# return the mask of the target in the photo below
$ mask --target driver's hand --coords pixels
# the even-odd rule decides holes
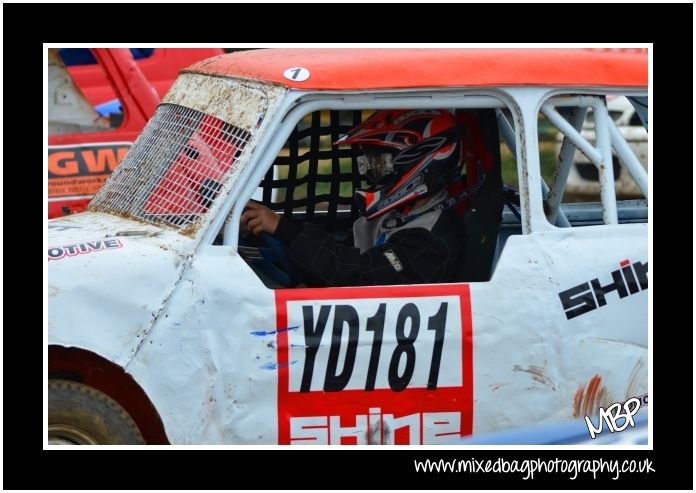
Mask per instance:
[[[244,236],[249,233],[257,236],[265,232],[272,234],[274,233],[280,220],[280,216],[265,206],[255,201],[249,201],[240,219],[240,233]]]

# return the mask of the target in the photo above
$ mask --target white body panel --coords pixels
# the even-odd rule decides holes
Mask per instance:
[[[619,300],[617,293],[606,294],[607,304],[568,321],[557,293],[596,276],[604,286],[612,280],[610,274],[622,259],[645,260],[647,228],[643,225],[617,227],[601,226],[605,240],[599,243],[592,228],[511,237],[502,254],[494,278],[488,283],[470,283],[473,338],[473,433],[548,421],[557,421],[579,416],[586,405],[591,410],[647,392],[647,331],[636,331],[647,319],[647,293],[642,291]],[[276,443],[278,438],[278,370],[289,368],[288,392],[299,392],[307,343],[302,333],[301,302],[288,302],[288,330],[289,355],[285,367],[278,353],[275,292],[266,288],[234,251],[224,246],[207,248],[196,257],[140,351],[127,368],[146,391],[159,410],[172,443]],[[355,306],[361,319],[354,369],[344,391],[358,392],[363,411],[353,416],[367,416],[374,407],[397,415],[406,405],[397,404],[391,410],[383,398],[371,398],[364,386],[370,361],[372,338],[365,329],[365,321],[386,298],[369,294],[374,289],[387,293],[393,288],[348,288],[368,293],[368,300],[341,299],[338,287],[327,304]],[[426,386],[433,345],[433,333],[425,329],[425,319],[437,311],[438,302],[452,300],[452,296],[429,299],[410,298],[421,314],[421,329],[415,345],[416,364],[409,388]],[[452,317],[447,323],[438,387],[462,387],[461,319]],[[389,360],[396,346],[395,313],[388,314],[374,389],[387,389]],[[332,313],[320,343],[310,390],[321,391],[331,344]],[[307,414],[322,414],[324,395],[303,405]],[[343,330],[338,372],[345,366],[348,329]],[[592,396],[584,397],[584,390],[594,378],[598,385]],[[368,434],[368,421],[359,427],[352,433],[365,438]],[[314,289],[305,298],[312,301]],[[313,439],[306,443],[323,443]]]
[[[620,299],[616,292],[606,294],[606,305],[568,320],[558,296],[559,292],[597,277],[603,286],[612,282],[611,272],[619,269],[619,262],[624,259],[647,262],[647,224],[613,226],[595,226],[509,237],[491,282],[471,284],[474,337],[474,384],[476,399],[474,410],[474,432],[480,432],[546,421],[552,422],[580,416],[585,404],[576,407],[576,397],[585,399],[585,393],[579,394],[597,374],[600,378],[599,386],[587,403],[591,410],[647,392],[647,291],[642,291]]]
[[[164,316],[160,317],[141,350],[127,368],[144,388],[158,409],[171,443],[276,443],[276,350],[268,344],[275,340],[275,318],[273,292],[265,287],[238,254],[227,246],[207,247],[197,255],[172,296]]]
[[[135,353],[176,285],[192,246],[191,239],[148,225],[101,213],[88,212],[49,221],[48,314],[48,343],[87,348],[123,367]]]

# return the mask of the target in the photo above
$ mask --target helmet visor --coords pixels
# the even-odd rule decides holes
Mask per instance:
[[[367,178],[371,183],[378,183],[383,180],[386,176],[393,174],[393,157],[391,153],[366,152],[356,158],[359,172]]]

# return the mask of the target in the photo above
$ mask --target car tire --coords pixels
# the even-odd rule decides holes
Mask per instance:
[[[49,380],[48,389],[48,443],[52,445],[145,444],[144,439],[133,419],[117,402],[102,392],[81,383],[64,380]]]

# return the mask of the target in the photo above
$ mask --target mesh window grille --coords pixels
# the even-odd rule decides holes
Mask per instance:
[[[91,202],[90,209],[130,216],[149,222],[171,226],[182,230],[196,223],[208,209],[219,192],[226,177],[250,139],[250,133],[214,117],[178,105],[164,104],[159,106],[155,114],[113,175]]]
[[[287,214],[301,215],[302,219],[325,224],[331,232],[335,224],[337,213],[350,211],[351,220],[357,219],[358,214],[353,205],[353,195],[355,190],[364,186],[362,177],[358,171],[355,160],[359,153],[357,146],[334,146],[333,143],[373,112],[369,111],[317,111],[306,117],[295,127],[284,148],[262,182],[263,194],[263,202],[272,209]]]

